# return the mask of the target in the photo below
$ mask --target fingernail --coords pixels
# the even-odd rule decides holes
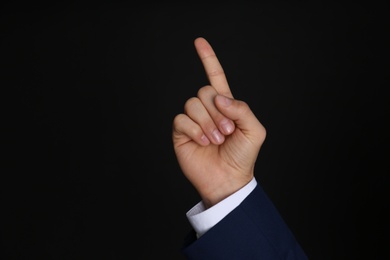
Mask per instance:
[[[231,99],[224,96],[219,95],[216,97],[217,101],[218,102],[222,105],[226,107],[231,105],[232,101]]]
[[[208,138],[207,139],[206,135],[203,135],[201,138],[202,143],[206,145],[208,145],[210,142]]]
[[[216,128],[212,133],[213,139],[218,143],[222,143],[224,139],[224,137]]]
[[[225,118],[225,119],[221,121],[220,125],[223,130],[224,134],[229,134],[233,132],[234,128],[232,124],[229,120]]]

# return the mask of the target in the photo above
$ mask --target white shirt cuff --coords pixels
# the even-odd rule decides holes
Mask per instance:
[[[217,204],[206,210],[202,201],[197,204],[189,210],[186,214],[187,218],[194,229],[196,233],[198,238],[205,233],[239,205],[249,194],[253,191],[257,184],[255,177],[250,182],[239,190],[234,193]]]

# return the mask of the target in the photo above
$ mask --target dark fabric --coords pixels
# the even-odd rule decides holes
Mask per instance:
[[[308,259],[301,247],[273,204],[263,190],[259,184],[254,191],[235,209],[216,225],[201,237],[198,240],[193,230],[186,239],[182,249],[183,254],[189,259],[211,259],[215,260],[220,259],[265,259],[276,259],[301,260]]]

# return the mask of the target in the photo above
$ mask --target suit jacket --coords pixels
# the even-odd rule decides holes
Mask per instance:
[[[231,259],[240,260],[251,259],[272,260],[276,259],[281,260],[304,260],[308,259],[301,247],[269,198],[258,183],[256,187],[243,202],[212,228],[197,240],[194,230],[189,234],[186,239],[182,249],[183,254],[189,259],[204,259],[216,260],[221,259],[226,260]]]

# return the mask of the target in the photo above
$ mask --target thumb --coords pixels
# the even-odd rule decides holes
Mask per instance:
[[[246,102],[226,97],[218,94],[215,98],[215,103],[219,111],[227,117],[234,121],[236,125],[243,133],[249,137],[252,136],[256,138],[265,139],[265,133],[266,135],[265,129],[255,115]]]

